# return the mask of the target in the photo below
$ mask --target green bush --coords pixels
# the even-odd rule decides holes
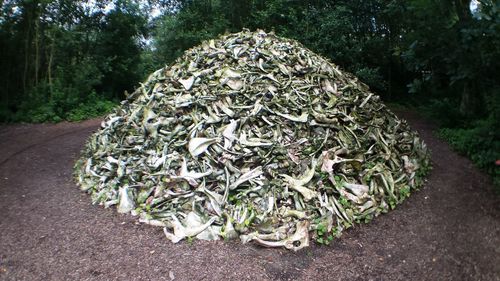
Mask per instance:
[[[0,123],[2,123],[10,120],[10,119],[13,114],[5,105],[0,105]]]
[[[355,72],[355,74],[359,79],[359,80],[368,85],[372,88],[380,90],[386,90],[387,86],[383,76],[380,73],[380,69],[378,68],[372,68],[360,66],[359,67]]]
[[[420,106],[420,110],[423,114],[425,116],[431,120],[437,125],[442,128],[454,128],[461,127],[465,126],[468,120],[465,119],[460,112],[458,102],[447,98],[442,99],[432,99],[428,101],[425,105]]]
[[[74,109],[68,112],[65,119],[69,121],[79,121],[87,119],[92,118],[98,117],[110,112],[116,105],[116,103],[111,101],[97,98],[94,93],[86,102],[80,104]]]
[[[60,94],[54,94],[50,99],[46,98],[39,98],[44,96],[42,95],[35,95],[35,97],[40,97],[28,100],[22,103],[18,111],[6,121],[35,123],[52,122],[59,122],[64,120],[71,121],[79,121],[104,115],[112,110],[112,108],[118,103],[105,99],[104,97],[98,96],[95,92],[91,92],[89,95],[81,100],[70,95]]]
[[[63,119],[55,113],[54,107],[54,103],[49,103],[44,105],[40,105],[39,107],[31,108],[26,111],[19,111],[16,115],[16,121],[20,121],[33,123],[52,122],[59,122]]]

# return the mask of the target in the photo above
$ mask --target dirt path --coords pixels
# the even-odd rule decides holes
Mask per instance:
[[[75,124],[65,123],[54,125],[20,125],[0,127],[0,280],[292,280],[500,280],[500,199],[492,194],[490,180],[472,166],[470,161],[452,152],[447,145],[432,135],[432,128],[412,113],[404,113],[412,127],[418,130],[432,151],[434,168],[425,187],[415,193],[395,210],[376,219],[371,223],[347,231],[329,247],[314,246],[298,253],[277,249],[267,249],[252,245],[241,245],[238,241],[226,242],[221,241],[172,244],[164,238],[161,229],[133,223],[134,219],[127,215],[119,215],[113,210],[91,205],[89,197],[78,190],[71,178],[72,165],[89,134],[99,126],[99,120],[93,120]]]

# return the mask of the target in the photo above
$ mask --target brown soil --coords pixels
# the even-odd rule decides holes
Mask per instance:
[[[445,143],[433,136],[431,126],[413,113],[401,113],[421,135],[431,149],[433,157],[433,170],[424,187],[393,211],[377,218],[370,224],[357,226],[347,231],[330,246],[314,246],[297,253],[279,249],[267,249],[252,245],[243,245],[236,241],[195,242],[174,244],[165,239],[160,228],[137,224],[131,216],[118,214],[114,210],[91,205],[89,197],[78,190],[72,179],[72,166],[87,137],[99,126],[99,119],[78,123],[63,123],[55,125],[16,125],[0,127],[0,280],[293,280],[500,280],[500,198],[493,194],[491,181],[466,159],[451,151]]]

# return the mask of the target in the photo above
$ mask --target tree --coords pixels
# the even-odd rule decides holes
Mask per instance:
[[[137,1],[100,1],[90,6],[87,1],[58,0],[54,1],[42,0],[18,1],[13,0],[1,2],[0,33],[0,47],[3,55],[0,66],[8,71],[2,73],[0,80],[5,86],[0,89],[0,119],[10,119],[32,121],[58,120],[67,118],[72,110],[85,103],[91,103],[90,99],[102,99],[103,96],[121,98],[124,90],[131,90],[143,76],[139,67],[142,48],[140,37],[145,31],[146,20],[139,8]],[[112,4],[116,7],[108,13],[107,8]]]
[[[115,98],[122,100],[124,91],[131,91],[137,83],[142,78],[143,74],[138,72],[141,59],[142,45],[141,38],[146,34],[146,17],[142,13],[137,3],[125,0],[119,0],[115,2],[115,8],[108,13],[104,18],[97,36],[97,56],[101,62],[100,68],[105,82],[96,89],[110,94]]]

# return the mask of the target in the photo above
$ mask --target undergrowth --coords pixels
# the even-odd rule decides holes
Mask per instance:
[[[446,99],[440,100],[431,100],[427,105],[420,108],[421,112],[428,118],[438,125],[437,135],[449,143],[454,150],[472,160],[475,165],[492,177],[496,192],[500,195],[500,131],[499,127],[500,121],[500,102],[498,97],[494,96],[488,100],[488,115],[482,118],[472,119],[465,118],[460,112],[458,103]]]
[[[5,118],[1,117],[3,121],[10,122],[42,123],[47,122],[74,121],[80,121],[105,115],[111,111],[118,103],[96,95],[95,93],[92,93],[83,99],[78,99],[74,100],[70,99],[33,99],[23,102],[16,112],[8,112],[3,114]]]
[[[476,121],[474,126],[470,128],[443,128],[438,131],[438,135],[449,143],[453,149],[471,159],[475,164],[478,167],[487,173],[492,176],[496,191],[496,192],[500,194],[500,166],[497,162],[500,158],[500,133],[498,129],[498,124],[494,125],[493,120],[488,119],[484,120]]]

